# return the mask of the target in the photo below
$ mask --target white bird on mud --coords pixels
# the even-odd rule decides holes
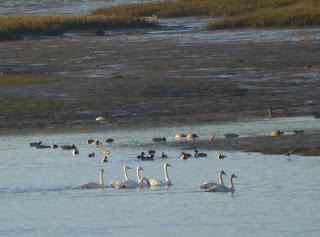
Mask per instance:
[[[99,181],[100,181],[99,183],[93,182],[89,182],[81,185],[80,188],[85,189],[90,189],[103,188],[105,187],[104,182],[104,176],[103,178],[104,169],[102,169],[104,168],[100,169],[99,176]]]
[[[206,189],[210,188],[214,186],[220,185],[224,186],[224,182],[222,176],[227,174],[224,172],[226,171],[221,170],[219,173],[219,183],[211,182],[205,182],[202,184],[200,186],[201,189]]]
[[[100,116],[96,118],[96,121],[105,121],[107,119],[105,117],[101,116]]]
[[[172,185],[170,178],[169,179],[167,168],[172,165],[166,163],[163,165],[164,175],[164,181],[159,180],[155,179],[151,179],[150,182],[150,186],[167,186]]]
[[[203,191],[208,192],[234,192],[235,190],[233,182],[233,178],[239,178],[234,174],[232,174],[229,178],[229,187],[223,186],[225,185],[218,185],[205,190]]]

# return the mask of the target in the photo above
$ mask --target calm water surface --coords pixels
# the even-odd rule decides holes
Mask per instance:
[[[34,13],[41,14],[53,13],[56,14],[86,14],[95,9],[102,7],[108,7],[122,4],[152,2],[152,0],[0,0],[0,14],[36,14]]]
[[[176,236],[180,234],[187,236],[222,236],[319,236],[320,206],[320,162],[319,157],[308,157],[292,156],[290,161],[284,156],[268,156],[255,153],[229,152],[226,160],[216,160],[217,151],[203,151],[209,153],[209,158],[183,161],[178,159],[179,150],[151,144],[146,146],[154,136],[165,136],[172,141],[176,132],[196,131],[204,139],[210,132],[221,136],[228,131],[236,131],[242,136],[257,134],[268,134],[271,128],[283,128],[288,132],[294,129],[305,129],[310,132],[320,129],[319,120],[304,117],[268,121],[264,120],[250,122],[162,128],[138,130],[133,129],[119,130],[108,128],[101,132],[15,135],[1,136],[0,179],[0,236],[152,236]],[[143,165],[142,174],[149,178],[163,178],[162,167],[164,161],[138,162],[135,157],[138,153],[147,148],[164,151],[169,155],[168,162],[173,166],[169,168],[169,175],[174,185],[168,188],[156,188],[137,190],[118,190],[107,188],[100,190],[82,190],[78,188],[80,184],[89,181],[98,181],[98,172],[101,166],[100,150],[106,147],[111,151],[108,164],[104,164],[106,184],[118,179],[123,179],[122,166],[126,164],[134,168],[138,165]],[[235,182],[236,191],[234,195],[217,193],[204,193],[197,188],[200,183],[207,180],[217,180],[218,173],[223,168],[228,174],[235,173],[240,177]],[[29,142],[40,140],[48,144],[55,143],[60,144],[73,143],[79,146],[80,156],[73,157],[70,151],[54,150],[38,150],[29,147]],[[86,144],[86,140],[92,137],[103,140],[109,137],[115,138],[116,143],[98,148],[92,148]],[[97,157],[90,159],[86,155],[91,152],[96,152]],[[129,177],[135,178],[134,170],[129,170]]]

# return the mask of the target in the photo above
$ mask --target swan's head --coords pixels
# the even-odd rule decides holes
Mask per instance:
[[[172,166],[170,164],[166,163],[165,162],[164,166],[167,167]]]
[[[239,177],[234,174],[233,175],[232,173],[231,178],[237,178]]]
[[[125,165],[124,168],[126,170],[131,169],[129,166]]]
[[[150,182],[147,178],[143,177],[141,179],[141,183],[144,182],[146,182],[144,183],[148,186],[146,187],[150,187]]]
[[[101,175],[102,174],[104,173],[104,169],[102,168],[100,171]]]
[[[225,175],[226,176],[227,175],[224,170],[221,170],[220,173],[220,175]]]
[[[142,167],[138,166],[137,168],[137,172],[138,171],[144,170]]]

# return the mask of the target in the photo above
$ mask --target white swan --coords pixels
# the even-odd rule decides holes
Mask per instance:
[[[234,174],[232,174],[229,178],[229,187],[227,187],[223,185],[218,185],[211,188],[205,190],[205,192],[234,192],[235,190],[233,182],[233,178],[239,178]]]
[[[149,180],[144,177],[141,177],[140,172],[143,168],[139,166],[138,165],[136,169],[137,181],[128,179],[126,180],[121,184],[120,183],[118,188],[133,188],[142,187],[146,187],[150,186],[150,184]],[[128,178],[127,176],[126,178]]]
[[[168,173],[167,168],[172,165],[165,163],[163,167],[164,171],[164,177],[165,175],[164,181],[159,180],[155,179],[151,179],[150,182],[150,186],[168,186],[172,184],[168,175]]]
[[[224,186],[224,183],[222,177],[224,175],[226,175],[225,171],[221,170],[219,173],[219,179],[220,183],[219,184],[214,182],[204,182],[204,183],[200,185],[200,189],[206,189],[210,188],[214,186],[220,185]]]
[[[99,173],[99,175],[100,183],[90,182],[86,183],[81,185],[80,188],[94,189],[97,188],[103,188],[105,187],[104,182],[104,176],[103,178],[104,169],[101,169]]]
[[[114,188],[121,188],[123,187],[125,182],[129,180],[127,173],[127,170],[130,169],[131,169],[131,168],[125,165],[124,164],[123,169],[125,180],[123,181],[118,180],[113,182],[110,186]]]

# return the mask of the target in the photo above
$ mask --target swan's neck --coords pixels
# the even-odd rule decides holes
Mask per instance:
[[[165,182],[170,183],[171,183],[170,180],[169,176],[168,175],[168,170],[167,172],[168,167],[166,166],[164,166]]]
[[[139,183],[141,179],[140,171],[141,170],[137,168],[136,175],[137,175],[137,179],[138,183]]]
[[[100,180],[100,185],[103,186],[104,186],[104,181],[103,172],[101,169],[100,174],[100,178],[99,176]]]
[[[148,188],[149,186],[150,188],[150,182],[147,178],[143,177],[140,179],[139,185],[142,185],[144,181],[145,181],[145,182]]]
[[[127,170],[125,166],[124,169],[124,173],[125,179],[127,182],[128,179]]]
[[[229,182],[229,187],[232,192],[234,189],[233,179],[234,178],[230,177]]]
[[[220,183],[223,187],[224,184],[222,176],[222,173],[219,173],[219,177]]]

